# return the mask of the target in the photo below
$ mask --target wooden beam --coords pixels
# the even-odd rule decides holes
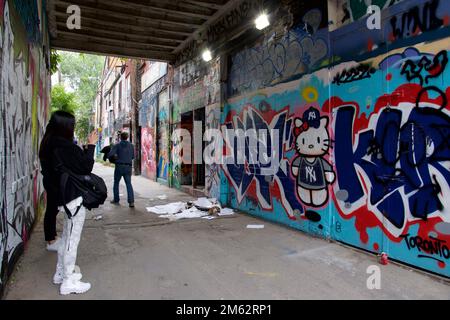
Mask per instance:
[[[58,30],[63,31],[67,31],[79,33],[83,33],[85,31],[97,33],[101,36],[100,33],[106,37],[116,37],[124,40],[150,42],[163,46],[172,48],[177,46],[184,40],[166,38],[161,36],[153,36],[151,32],[134,32],[131,30],[124,30],[120,28],[114,29],[111,31],[109,27],[105,27],[100,24],[94,22],[86,21],[82,21],[82,28],[79,30],[69,30],[67,27],[64,19],[57,18]]]
[[[132,7],[138,9],[145,9],[143,10],[151,9],[154,11],[166,13],[171,13],[177,15],[194,17],[204,19],[206,20],[216,12],[210,8],[207,8],[199,6],[194,7],[187,5],[183,2],[165,1],[167,2],[155,2],[147,0],[132,0],[124,1],[120,0],[116,0],[113,2],[109,1],[108,3],[123,4],[128,7]],[[98,0],[103,1],[105,0]]]
[[[56,37],[57,35],[56,19],[55,12],[56,12],[54,4],[54,0],[47,0],[46,5],[46,11],[48,14],[48,22],[49,32],[51,37]]]
[[[81,10],[81,16],[86,11],[100,14],[102,18],[101,20],[108,19],[112,21],[118,17],[126,17],[137,20],[138,19],[150,21],[154,21],[169,24],[187,27],[196,28],[204,23],[204,19],[181,17],[177,17],[167,13],[160,12],[159,14],[151,10],[146,10],[142,9],[138,10],[129,7],[127,8],[119,7],[112,5],[116,2],[108,1],[110,2],[104,2],[100,0],[57,0],[56,5],[57,10],[61,12],[66,12],[67,7],[74,4],[78,5]]]
[[[85,34],[79,34],[71,32],[58,30],[58,38],[54,40],[71,40],[75,42],[84,42],[115,46],[124,48],[128,48],[148,51],[150,53],[171,53],[172,51],[171,49],[163,48],[156,48],[155,46],[143,43],[137,42],[125,41],[107,38]]]
[[[211,8],[212,9],[219,10],[222,6],[224,4],[217,4],[219,3],[201,1],[193,0],[187,0],[183,3],[194,5],[201,7]]]
[[[165,53],[157,52],[157,53],[146,50],[137,49],[99,44],[94,42],[78,41],[70,40],[53,39],[51,42],[51,48],[61,50],[66,50],[71,51],[88,53],[102,55],[115,56],[136,59],[145,59],[157,61],[168,62],[172,62],[174,58],[174,55]]]
[[[200,32],[204,32],[208,26],[218,19],[228,11],[234,7],[238,5],[237,4],[241,2],[243,0],[230,0],[219,10],[199,28],[181,44],[175,49],[174,53],[177,54],[181,52],[190,42],[197,38]]]
[[[144,46],[146,45],[157,50],[161,50],[170,52],[174,50],[177,44],[169,45],[165,44],[161,44],[153,40],[144,37],[140,38],[136,38],[135,36],[120,34],[108,34],[101,30],[84,28],[80,30],[68,30],[63,28],[59,28],[59,33],[63,35],[71,35],[91,37],[95,37],[106,40],[111,41],[120,41],[128,43],[133,45],[140,46],[138,45]],[[57,25],[60,26],[60,24]]]
[[[162,37],[173,40],[183,40],[192,33],[194,29],[187,29],[184,27],[170,27],[171,29],[164,28],[161,23],[155,22],[139,21],[138,23],[135,19],[123,18],[116,18],[113,22],[101,19],[100,15],[84,12],[81,16],[81,26],[82,28],[85,22],[92,24],[93,23],[106,30],[107,29],[112,31],[132,33]],[[67,13],[56,12],[56,16],[65,21],[66,21],[68,16]]]
[[[203,3],[212,4],[221,6],[225,4],[228,0],[195,0],[196,2]],[[138,0],[138,1],[147,3],[151,3],[153,5],[163,4],[167,4],[168,0]],[[181,6],[192,0],[172,0],[172,2],[176,3],[176,4]],[[136,1],[134,0],[129,0],[131,1]]]

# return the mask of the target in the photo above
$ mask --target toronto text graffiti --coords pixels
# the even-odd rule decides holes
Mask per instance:
[[[420,252],[427,253],[433,255],[437,255],[439,258],[432,256],[421,254],[418,255],[418,257],[423,258],[427,258],[434,259],[440,262],[443,262],[442,258],[445,259],[450,259],[450,250],[446,244],[446,240],[441,240],[430,236],[428,240],[423,238],[419,236],[413,236],[409,234],[399,236],[404,239],[404,242],[407,246],[408,250],[411,250],[415,248]]]

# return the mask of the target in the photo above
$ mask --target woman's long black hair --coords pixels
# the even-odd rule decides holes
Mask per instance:
[[[70,141],[73,141],[74,137],[75,121],[75,117],[70,113],[63,111],[56,111],[52,113],[50,120],[48,124],[43,138],[40,145],[39,156],[40,160],[45,159],[49,152],[47,152],[49,143],[52,137],[61,137]]]

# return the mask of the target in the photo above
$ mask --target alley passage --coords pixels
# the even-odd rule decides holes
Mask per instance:
[[[122,196],[122,206],[116,207],[108,202],[98,210],[88,214],[79,249],[78,261],[84,278],[92,284],[92,289],[84,295],[60,296],[56,285],[51,282],[56,262],[56,254],[45,250],[42,223],[38,222],[25,253],[11,279],[5,298],[12,299],[346,299],[450,299],[450,285],[440,280],[392,263],[386,266],[378,265],[375,256],[363,253],[277,225],[242,214],[212,219],[188,219],[171,222],[145,210],[146,206],[162,204],[174,201],[193,200],[190,196],[141,177],[132,177],[136,195],[136,209],[129,209]],[[368,290],[366,284],[368,275],[365,271],[372,263],[381,267],[381,290]],[[94,172],[105,178],[109,188],[112,188],[113,168],[96,164]],[[264,229],[247,229],[248,224],[264,224]],[[58,231],[62,230],[62,214],[58,218]],[[126,190],[122,180],[120,193],[126,195]],[[160,200],[155,197],[166,194],[168,199]],[[100,214],[102,219],[94,220]]]

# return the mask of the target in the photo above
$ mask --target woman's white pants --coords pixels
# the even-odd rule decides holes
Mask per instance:
[[[69,276],[73,274],[75,266],[78,246],[80,239],[85,219],[86,211],[85,207],[81,206],[77,214],[70,219],[63,209],[64,217],[64,223],[62,237],[62,242],[58,250],[58,257],[56,271],[63,273],[64,280],[68,279]],[[74,214],[78,208],[76,207],[70,210]]]

